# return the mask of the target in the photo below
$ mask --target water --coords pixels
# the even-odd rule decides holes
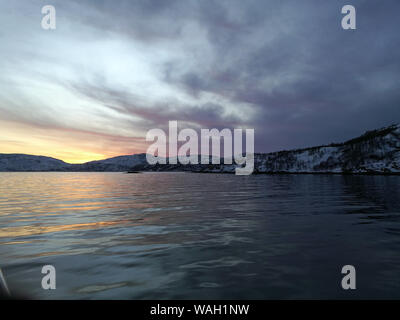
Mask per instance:
[[[0,265],[12,292],[39,299],[315,299],[400,298],[400,177],[376,176],[305,175],[273,175],[241,176],[217,174],[162,173],[129,174],[117,173],[0,173]],[[355,266],[357,273],[357,289],[344,291],[341,287],[341,267],[349,264]],[[56,290],[42,290],[41,285],[41,267],[51,263],[56,269]]]

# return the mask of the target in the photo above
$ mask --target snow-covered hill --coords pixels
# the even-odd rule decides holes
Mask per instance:
[[[87,162],[88,163],[70,165],[69,171],[105,171],[120,172],[129,170],[136,165],[143,164],[147,163],[146,158],[146,154],[137,154],[133,155],[128,155],[115,157],[103,160]]]
[[[322,146],[297,150],[280,152],[268,154],[258,154],[255,158],[255,167],[257,172],[321,172],[354,173],[400,173],[400,128],[398,124],[381,129],[367,132],[358,138],[352,139],[341,144],[334,144],[327,146]]]
[[[103,160],[89,162],[82,164],[69,164],[63,161],[48,157],[19,154],[0,154],[0,171],[117,171],[128,171],[135,165],[146,162],[146,158],[145,154],[130,155],[111,158]]]
[[[399,125],[394,125],[384,128],[367,132],[361,136],[342,143],[287,151],[283,151],[265,154],[255,154],[254,173],[359,173],[392,174],[400,173],[400,129]],[[184,166],[179,165],[157,165],[153,166],[145,165],[140,165],[135,168],[138,170],[165,171],[182,171],[231,173],[235,172],[236,165],[190,165]]]
[[[386,174],[400,174],[400,125],[394,125],[384,128],[367,132],[361,136],[342,143],[287,151],[283,151],[265,154],[255,154],[255,164],[254,173],[363,173]],[[89,162],[82,164],[69,164],[53,158],[20,154],[0,154],[0,171],[114,171],[119,172],[132,170],[149,171],[182,171],[228,173],[234,173],[236,165],[208,165],[196,164],[192,165],[170,164],[148,165],[144,154],[121,156],[103,160]]]
[[[23,154],[0,154],[0,171],[48,171],[59,170],[68,166],[68,164],[63,161],[49,157],[29,155]]]

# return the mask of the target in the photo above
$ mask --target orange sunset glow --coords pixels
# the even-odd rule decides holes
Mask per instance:
[[[10,122],[0,121],[0,149],[2,153],[22,153],[47,156],[62,160],[68,163],[82,163],[96,160],[100,160],[121,155],[139,153],[145,150],[144,142],[138,141],[125,137],[114,136],[81,131],[77,130],[47,129],[32,126],[15,122]]]

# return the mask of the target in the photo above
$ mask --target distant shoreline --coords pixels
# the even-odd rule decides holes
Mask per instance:
[[[361,175],[400,175],[400,125],[392,125],[380,129],[369,131],[360,136],[345,142],[299,149],[269,153],[254,153],[252,168],[253,174],[320,174]],[[194,163],[187,164],[166,162],[152,164],[148,163],[146,154],[125,155],[98,161],[93,161],[81,164],[68,164],[61,160],[53,158],[23,154],[0,154],[0,172],[126,172],[130,171],[139,172],[172,172],[235,173],[237,166],[229,163],[225,163],[224,158],[220,156],[219,163],[212,163],[211,159],[206,163],[202,163],[200,154]]]
[[[201,171],[192,171],[183,170],[179,171],[140,171],[136,172],[116,171],[0,171],[0,175],[2,173],[114,173],[131,174],[154,173],[185,173],[192,174],[190,173],[207,174],[212,174],[235,175],[235,172],[223,172]],[[329,175],[352,176],[400,176],[400,172],[342,172],[253,172],[252,175]]]

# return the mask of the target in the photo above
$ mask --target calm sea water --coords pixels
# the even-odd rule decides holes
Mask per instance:
[[[400,298],[400,177],[374,176],[307,175],[242,176],[215,174],[168,173],[125,174],[121,173],[0,173],[0,265],[12,292],[41,299],[252,299],[337,298],[341,299],[364,298]],[[354,265],[357,272],[357,289],[345,291],[341,287],[341,267],[349,264]],[[51,263],[56,269],[56,290],[42,290],[41,285],[41,267]]]

